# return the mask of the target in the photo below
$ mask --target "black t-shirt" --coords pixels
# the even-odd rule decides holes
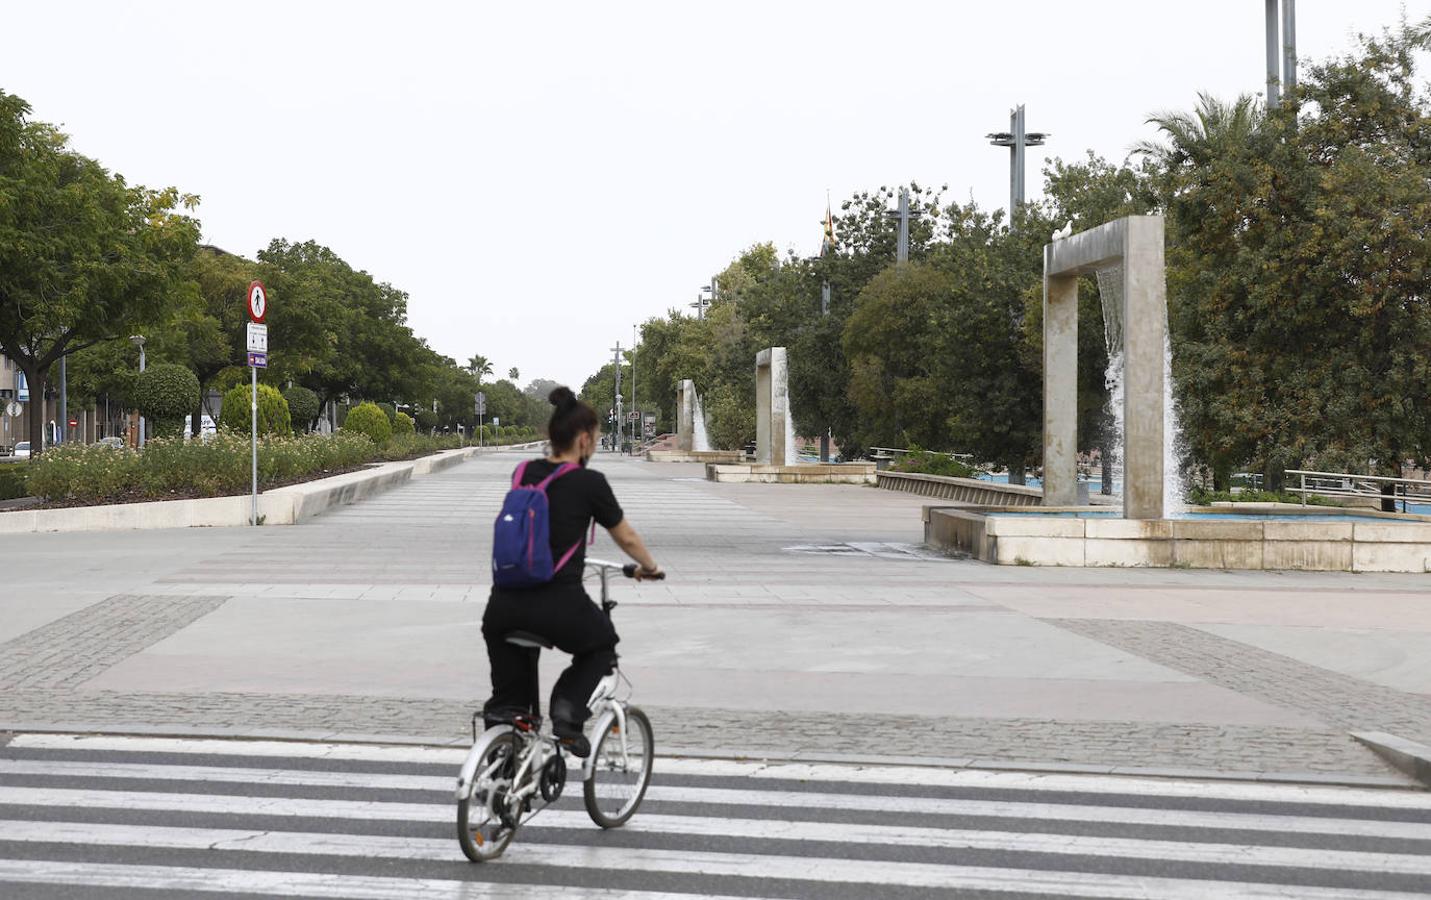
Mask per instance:
[[[580,544],[572,557],[553,577],[552,583],[573,583],[581,580],[586,545],[593,519],[604,528],[612,528],[624,520],[624,514],[606,478],[600,472],[585,468],[579,468],[553,481],[547,489],[551,551],[554,565],[575,545]],[[534,485],[551,475],[559,466],[544,459],[537,459],[528,464],[523,476],[522,485]]]

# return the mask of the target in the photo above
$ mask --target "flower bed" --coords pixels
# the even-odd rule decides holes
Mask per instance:
[[[0,493],[41,498],[46,506],[74,506],[227,496],[247,493],[251,486],[250,436],[223,429],[205,441],[163,438],[150,440],[143,451],[92,444],[69,444],[52,448],[27,464],[16,463],[0,470]],[[380,448],[364,434],[343,431],[330,436],[310,435],[262,438],[259,443],[259,488],[267,489],[348,472],[375,463],[413,459],[465,445],[458,436],[396,435]]]

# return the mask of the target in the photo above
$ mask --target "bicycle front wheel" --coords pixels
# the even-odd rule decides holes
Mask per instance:
[[[584,783],[584,798],[586,809],[594,822],[605,829],[622,826],[635,812],[643,798],[650,781],[654,751],[654,739],[648,716],[637,707],[627,707],[625,713],[625,730],[614,718],[601,734],[595,736],[592,774]]]
[[[504,814],[516,766],[517,743],[514,735],[506,734],[495,739],[482,756],[477,766],[472,791],[458,802],[457,827],[460,846],[469,861],[479,863],[494,859],[502,854],[515,835],[516,823],[505,819]]]

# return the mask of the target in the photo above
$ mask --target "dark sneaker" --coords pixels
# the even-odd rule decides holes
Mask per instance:
[[[574,737],[558,737],[559,744],[566,749],[575,757],[584,759],[590,756],[591,748],[589,741],[583,733]]]
[[[591,752],[591,746],[580,726],[553,719],[553,733],[561,746],[565,748],[575,756],[583,759],[589,756]]]

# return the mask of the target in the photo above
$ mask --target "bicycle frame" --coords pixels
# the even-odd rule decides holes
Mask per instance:
[[[493,772],[476,773],[477,764],[495,740],[503,735],[517,733],[521,742],[527,744],[519,753],[518,767],[514,775],[507,802],[519,810],[523,802],[536,794],[539,789],[538,775],[546,765],[551,753],[560,751],[547,746],[553,739],[537,734],[523,734],[511,725],[499,725],[485,730],[472,747],[459,774],[455,795],[458,800],[471,796],[478,783],[492,781]],[[622,761],[629,764],[625,703],[615,699],[621,676],[618,667],[599,682],[586,706],[595,714],[594,734],[602,735],[613,718],[619,726]],[[585,564],[596,570],[600,578],[602,610],[609,616],[616,603],[610,599],[609,582],[611,572],[621,570],[621,564],[588,558]],[[596,756],[594,752],[581,762],[582,780],[590,779],[595,771]]]

